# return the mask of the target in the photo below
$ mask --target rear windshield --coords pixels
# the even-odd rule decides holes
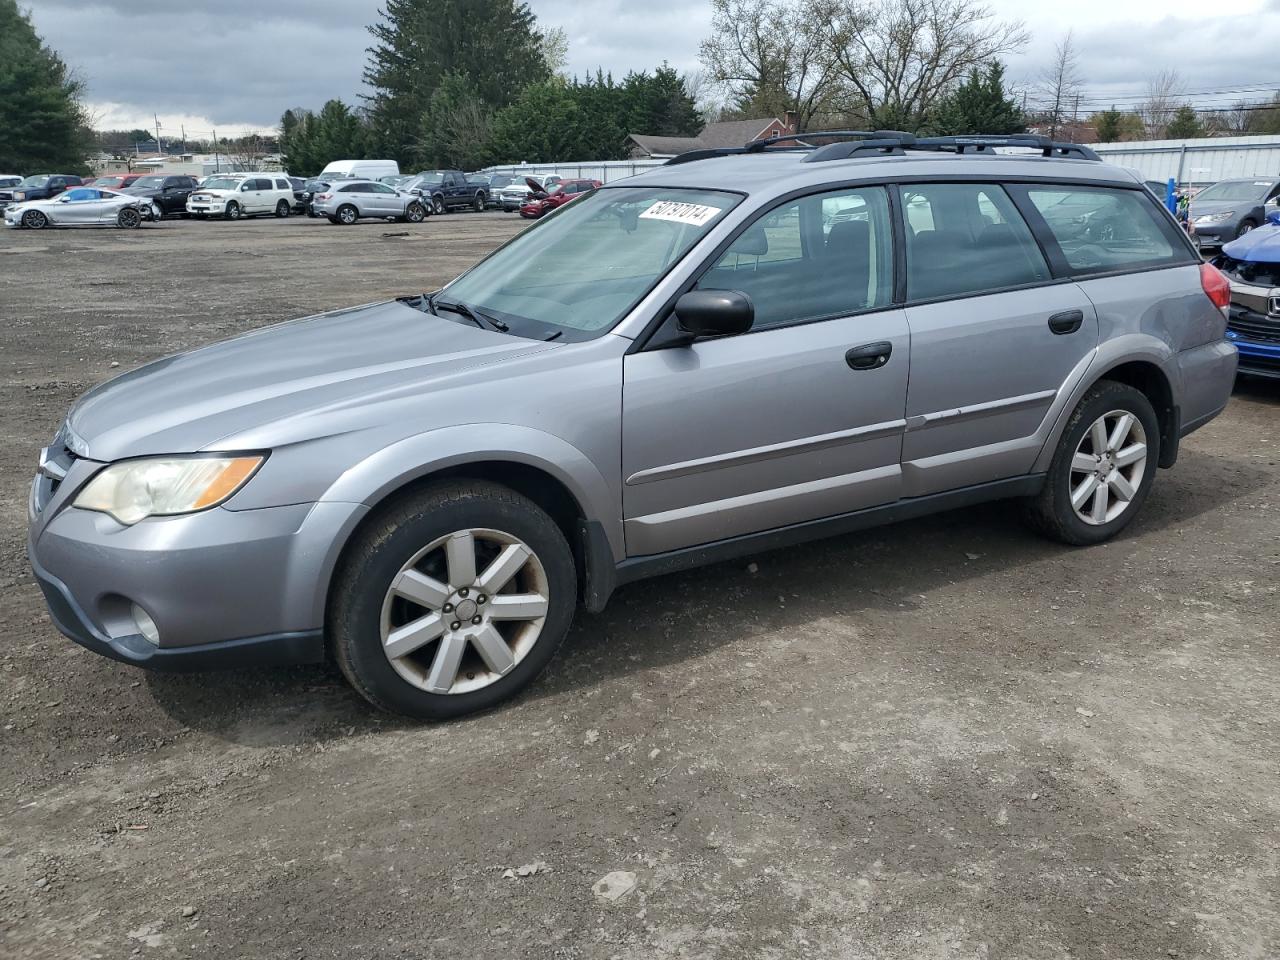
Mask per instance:
[[[1076,273],[1092,273],[1180,264],[1192,261],[1191,253],[1177,237],[1176,228],[1147,191],[1075,186],[1022,188],[1057,240],[1068,266]]]

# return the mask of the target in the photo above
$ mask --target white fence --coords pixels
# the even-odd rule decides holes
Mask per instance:
[[[483,173],[523,176],[532,174],[541,176],[556,175],[566,179],[592,179],[607,183],[626,178],[664,164],[666,160],[654,159],[637,159],[617,161],[592,161],[538,164],[498,165],[485,168]]]
[[[1179,140],[1168,140],[1090,145],[1106,162],[1139,171],[1144,179],[1164,181],[1171,177],[1183,186],[1204,186],[1223,179],[1251,177],[1280,177],[1280,136],[1249,136]]]

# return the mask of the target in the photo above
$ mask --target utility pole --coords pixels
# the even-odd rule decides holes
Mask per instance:
[[[182,140],[182,151],[185,156],[187,149],[185,135],[185,124],[180,125]]]
[[[220,153],[216,128],[213,128],[213,142],[215,150],[215,173],[220,172]]]
[[[155,123],[157,150],[158,153],[163,154],[164,152],[161,144],[160,135],[160,126],[157,115],[153,113],[153,118]]]

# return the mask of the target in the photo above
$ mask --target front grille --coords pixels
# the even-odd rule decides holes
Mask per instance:
[[[1236,308],[1231,311],[1227,329],[1248,340],[1272,343],[1280,342],[1280,319],[1270,319],[1252,311]]]
[[[1280,357],[1273,357],[1257,354],[1247,354],[1241,353],[1239,361],[1239,370],[1246,372],[1255,372],[1273,375],[1280,375]]]

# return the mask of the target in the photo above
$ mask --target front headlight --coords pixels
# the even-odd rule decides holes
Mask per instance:
[[[1235,215],[1235,211],[1231,210],[1209,214],[1206,214],[1196,217],[1194,222],[1198,224],[1205,224],[1222,222],[1231,218]]]
[[[107,513],[123,524],[130,525],[151,516],[168,516],[196,512],[216,506],[226,500],[244,485],[266,458],[261,456],[232,457],[147,458],[116,463],[97,474],[76,498],[74,505],[79,508]]]
[[[25,200],[27,196],[25,192],[18,191],[13,193],[13,199],[19,201]]]

